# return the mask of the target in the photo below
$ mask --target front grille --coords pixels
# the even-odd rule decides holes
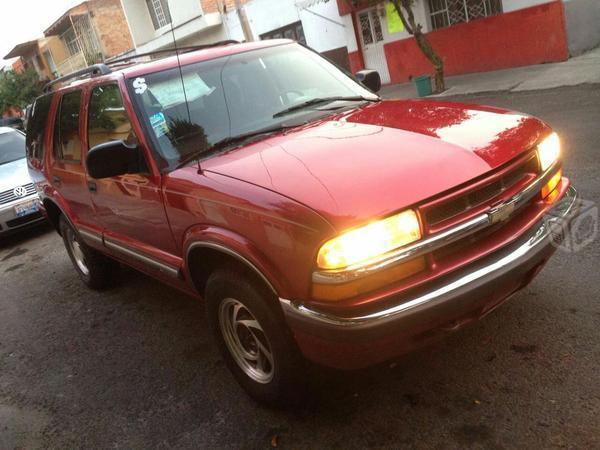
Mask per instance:
[[[22,186],[26,189],[26,193],[24,196],[18,197],[14,194],[14,188],[0,193],[0,204],[5,204],[36,193],[35,186],[34,188],[33,182]]]
[[[425,220],[429,226],[434,226],[452,218],[473,208],[493,200],[507,190],[515,186],[529,175],[538,172],[538,165],[536,157],[533,155],[523,163],[494,181],[479,188],[449,200],[441,204],[430,207],[424,212]]]
[[[42,213],[38,211],[28,215],[11,220],[6,222],[6,224],[8,228],[12,228],[20,226],[30,222],[34,221],[43,217]]]

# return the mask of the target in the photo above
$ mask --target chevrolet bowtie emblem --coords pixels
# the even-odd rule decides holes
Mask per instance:
[[[501,222],[505,220],[512,215],[515,209],[515,203],[504,203],[506,204],[501,204],[491,209],[488,213],[490,220],[491,224],[495,224]]]

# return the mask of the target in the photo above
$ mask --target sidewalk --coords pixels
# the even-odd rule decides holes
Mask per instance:
[[[513,92],[548,89],[585,84],[600,83],[600,47],[589,52],[564,62],[536,65],[503,70],[447,77],[446,82],[447,90],[443,93],[432,97],[442,97],[496,91],[508,91]],[[391,85],[383,87],[380,93],[383,98],[416,98],[416,92],[412,82],[403,84]]]

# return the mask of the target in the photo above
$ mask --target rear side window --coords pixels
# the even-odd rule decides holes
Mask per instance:
[[[31,110],[29,119],[27,124],[26,143],[27,154],[28,158],[33,159],[42,160],[45,152],[44,140],[46,125],[49,114],[51,103],[53,96],[51,94],[38,98],[34,103]]]
[[[131,123],[126,112],[118,85],[114,84],[110,84],[94,88],[91,95],[89,107],[88,124],[88,144],[90,148],[103,143],[116,140],[121,140],[127,143],[134,143],[136,140]]]
[[[79,131],[79,123],[81,100],[81,91],[75,91],[66,94],[62,97],[58,116],[55,124],[54,135],[54,155],[56,159],[66,162],[81,162],[81,143]]]

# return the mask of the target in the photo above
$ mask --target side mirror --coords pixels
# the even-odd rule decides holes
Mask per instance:
[[[147,171],[144,157],[138,145],[129,145],[120,139],[119,141],[112,141],[100,144],[94,147],[88,151],[86,163],[88,174],[93,178],[97,179],[106,178],[127,174],[133,174]]]
[[[381,88],[381,79],[379,73],[375,70],[365,69],[367,70],[362,70],[356,73],[355,76],[356,80],[363,84],[367,88],[376,94]]]

